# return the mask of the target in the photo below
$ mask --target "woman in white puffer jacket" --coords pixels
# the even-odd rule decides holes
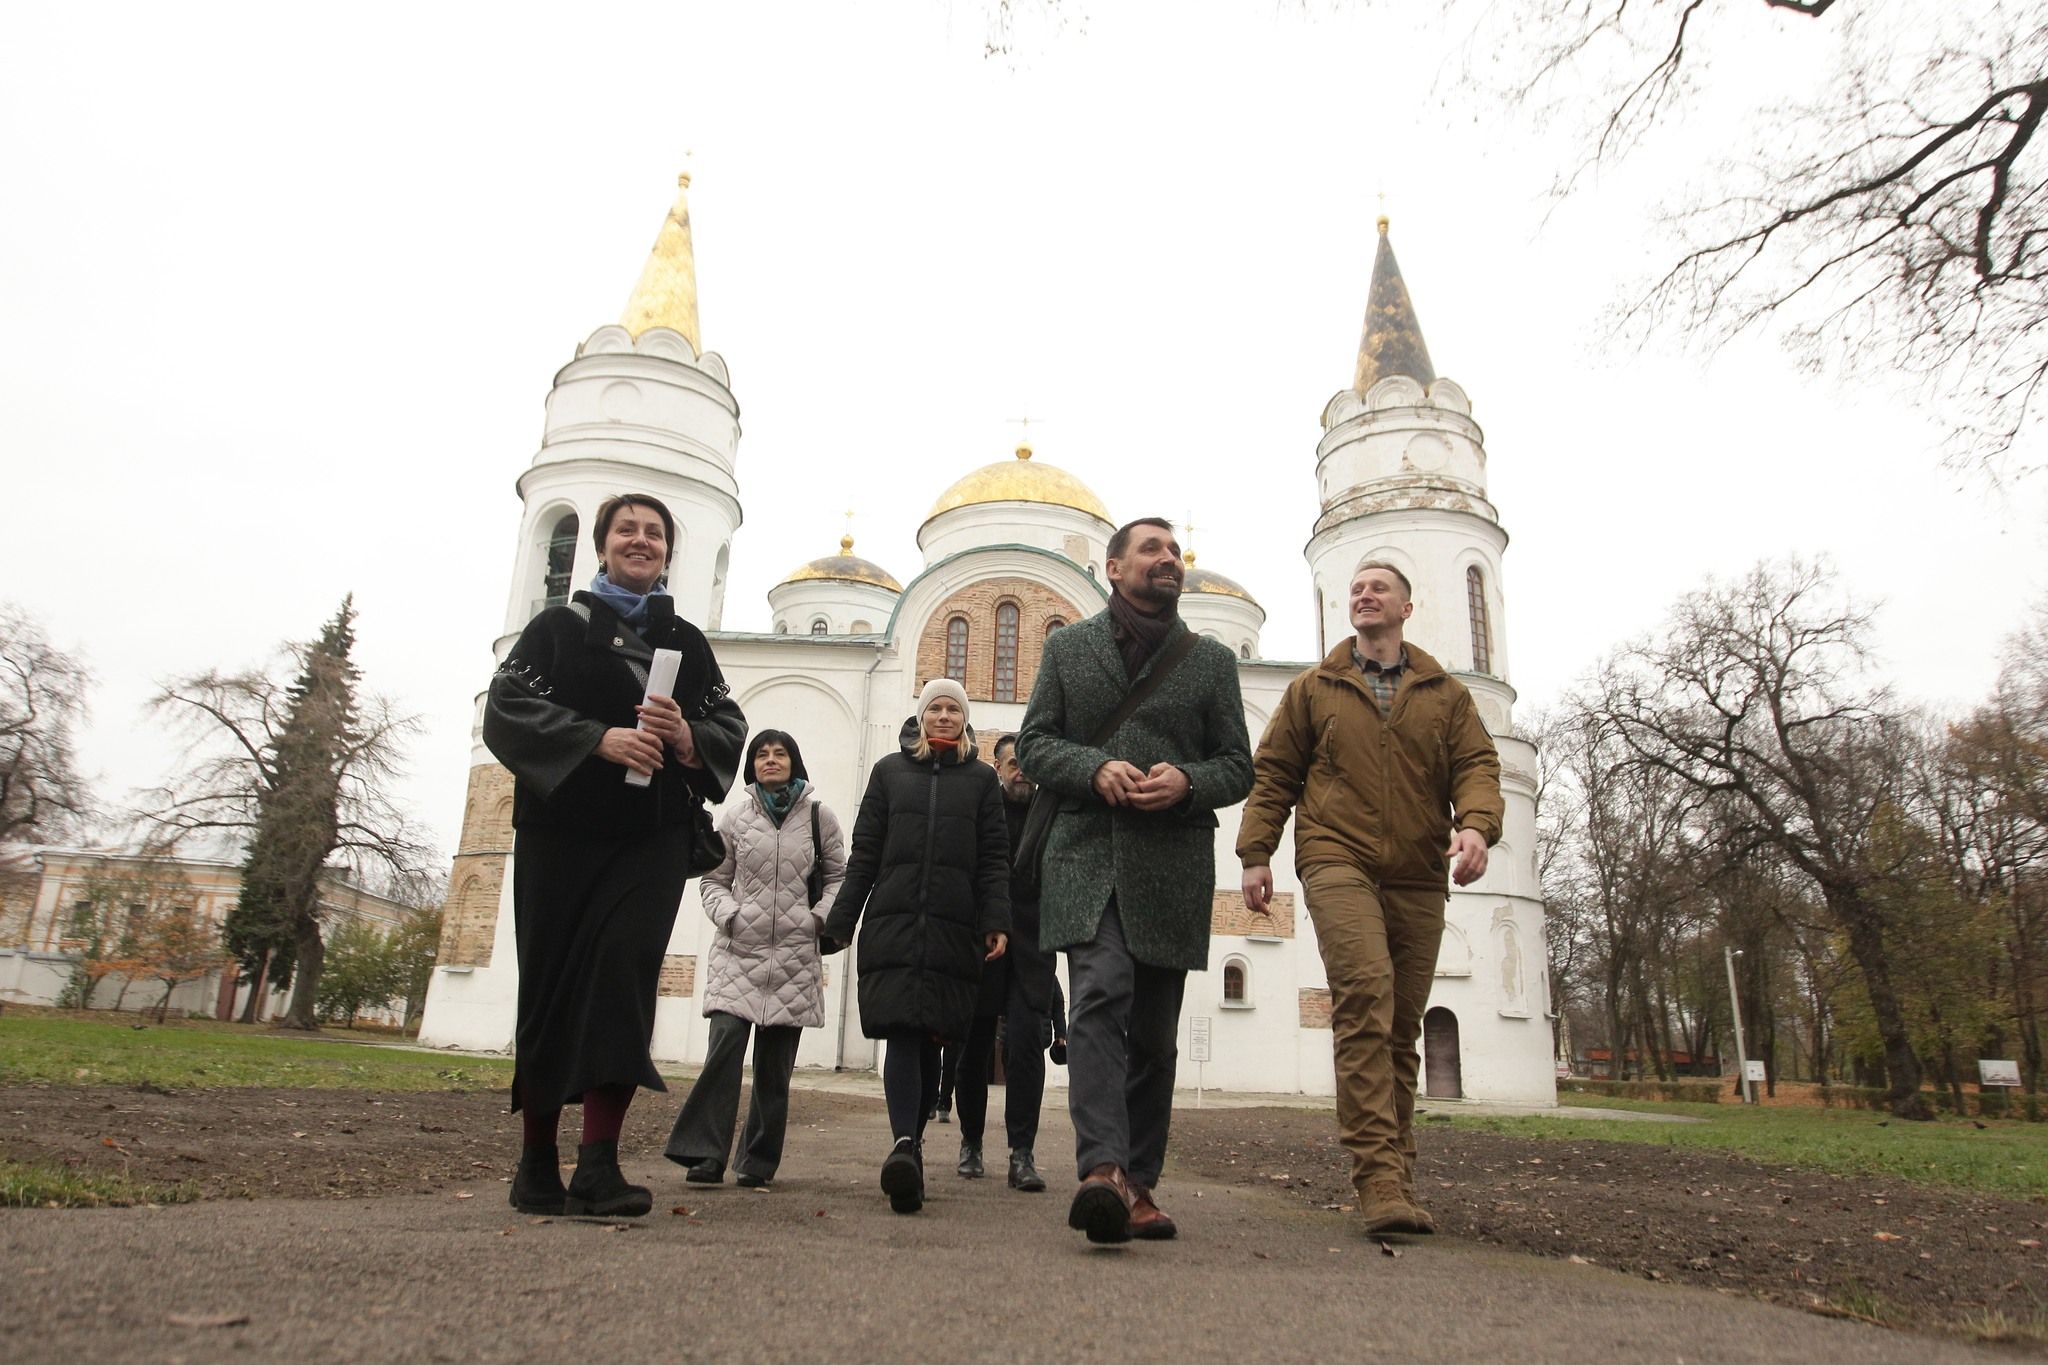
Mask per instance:
[[[705,1063],[676,1120],[664,1155],[687,1168],[692,1183],[722,1183],[732,1143],[749,1032],[754,1035],[753,1092],[736,1167],[736,1184],[756,1188],[772,1181],[781,1159],[787,1119],[789,1085],[802,1029],[823,1024],[822,967],[817,938],[846,872],[846,851],[839,821],[810,786],[796,741],[783,731],[766,730],[751,741],[745,767],[746,793],[723,813],[718,824],[726,845],[726,858],[700,881],[701,900],[716,930],[706,951],[703,1011],[710,1021]]]

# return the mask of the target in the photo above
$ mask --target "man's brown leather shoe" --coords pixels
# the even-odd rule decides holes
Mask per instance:
[[[1130,1241],[1132,1234],[1132,1196],[1123,1171],[1113,1164],[1103,1164],[1094,1168],[1084,1177],[1070,1206],[1068,1221],[1071,1228],[1084,1231],[1090,1243],[1113,1244]]]
[[[1130,1216],[1130,1233],[1133,1238],[1144,1240],[1167,1240],[1176,1237],[1177,1226],[1172,1218],[1159,1208],[1153,1198],[1152,1190],[1147,1187],[1131,1186],[1132,1204]]]

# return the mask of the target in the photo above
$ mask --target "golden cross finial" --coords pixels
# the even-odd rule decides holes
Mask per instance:
[[[1032,451],[1029,435],[1029,427],[1036,420],[1028,416],[1007,419],[1008,424],[1017,425],[1020,429],[1016,452],[1019,459],[1028,459]]]

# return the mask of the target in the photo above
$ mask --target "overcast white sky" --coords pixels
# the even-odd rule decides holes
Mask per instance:
[[[98,675],[84,755],[108,804],[161,775],[169,752],[138,711],[155,678],[258,660],[282,638],[309,636],[353,590],[367,680],[426,718],[406,795],[448,848],[459,824],[472,698],[490,671],[519,512],[512,483],[536,450],[549,380],[587,334],[618,317],[688,158],[705,344],[727,358],[742,411],[742,501],[725,624],[766,629],[765,590],[798,562],[833,550],[850,506],[860,552],[909,580],[918,522],[948,482],[1009,452],[1025,414],[1040,457],[1088,481],[1117,516],[1192,513],[1202,565],[1243,581],[1267,608],[1266,654],[1301,660],[1314,651],[1306,566],[1320,409],[1350,377],[1381,202],[1438,371],[1466,387],[1487,434],[1492,494],[1513,537],[1503,584],[1512,682],[1538,705],[1705,577],[1783,553],[1832,555],[1851,588],[1882,603],[1881,646],[1910,695],[1964,704],[1990,684],[2000,638],[2048,584],[2048,496],[2041,479],[1997,495],[1938,468],[1930,419],[1899,396],[1802,375],[1767,338],[1704,360],[1675,347],[1623,354],[1601,340],[1599,313],[1656,254],[1645,205],[1678,187],[1667,159],[1617,176],[1547,218],[1542,192],[1569,145],[1465,90],[1453,36],[1418,15],[1269,3],[1096,3],[1064,31],[1026,30],[1012,58],[986,58],[987,8],[977,0],[704,5],[594,6],[31,6],[11,13],[0,74],[0,587]],[[1757,9],[1743,80],[1785,82],[1819,61],[1814,26]],[[1701,147],[1720,142],[1711,104],[1698,121]]]

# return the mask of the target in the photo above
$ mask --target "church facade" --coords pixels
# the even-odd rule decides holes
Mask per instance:
[[[1048,633],[1104,608],[1106,542],[1119,520],[1076,475],[1034,459],[1030,448],[963,474],[938,493],[916,539],[922,563],[904,581],[841,541],[840,552],[795,567],[769,594],[767,631],[724,630],[726,578],[744,505],[738,471],[739,409],[725,361],[701,346],[685,177],[621,322],[596,329],[554,379],[540,449],[517,484],[524,509],[497,658],[535,612],[595,575],[588,520],[606,495],[632,488],[662,497],[680,522],[670,584],[680,614],[705,626],[751,731],[774,726],[798,736],[813,782],[850,823],[872,762],[890,750],[922,684],[940,674],[963,682],[982,743],[1019,727]],[[1416,587],[1411,637],[1467,683],[1501,752],[1507,808],[1504,835],[1479,883],[1454,891],[1423,1041],[1425,1090],[1434,1097],[1544,1104],[1555,1102],[1543,920],[1535,862],[1536,752],[1513,728],[1500,567],[1508,536],[1486,495],[1484,438],[1462,389],[1435,374],[1382,220],[1355,380],[1328,402],[1315,461],[1319,501],[1305,551],[1317,604],[1319,647],[1348,635],[1347,588],[1356,565],[1375,558],[1399,565]],[[1270,920],[1250,917],[1238,896],[1237,809],[1219,811],[1211,963],[1189,979],[1182,1022],[1182,1083],[1245,1091],[1334,1093],[1328,989],[1286,842],[1273,859],[1277,900]],[[475,741],[463,825],[421,1037],[428,1044],[509,1051],[517,988],[511,907],[512,779]],[[1189,557],[1181,616],[1237,653],[1248,728],[1256,740],[1301,663],[1265,659],[1259,645],[1264,612],[1242,587]],[[691,883],[661,977],[654,1050],[657,1059],[694,1064],[705,1054],[697,969],[710,931]],[[877,1064],[876,1044],[861,1035],[850,953],[827,960],[826,1027],[805,1032],[799,1065],[863,1068]]]

